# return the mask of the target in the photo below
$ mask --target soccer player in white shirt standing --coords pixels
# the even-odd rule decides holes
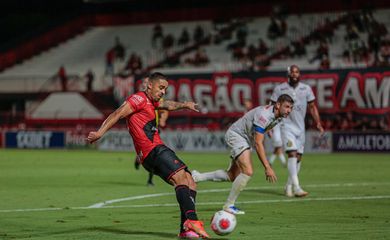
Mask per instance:
[[[322,135],[324,131],[323,127],[322,127],[318,110],[315,104],[315,96],[310,86],[300,82],[300,70],[298,66],[294,65],[288,67],[288,82],[283,83],[275,87],[271,99],[272,102],[276,102],[279,96],[283,94],[288,94],[294,98],[294,106],[293,110],[289,116],[283,120],[281,127],[284,148],[288,155],[287,165],[288,171],[288,179],[285,188],[285,194],[289,197],[303,197],[309,194],[300,187],[298,175],[300,170],[302,157],[304,151],[305,137],[305,119],[307,107],[309,107],[309,110],[315,122],[317,128]]]
[[[277,178],[267,159],[263,143],[264,139],[264,134],[270,130],[290,114],[294,103],[292,97],[286,94],[280,95],[274,105],[259,106],[251,110],[233,124],[227,131],[225,135],[225,140],[231,151],[231,163],[227,171],[223,170],[218,170],[211,172],[201,173],[195,170],[191,172],[195,182],[208,181],[232,181],[232,187],[228,197],[222,209],[233,214],[244,214],[244,212],[235,207],[235,202],[241,192],[245,187],[249,181],[253,173],[253,169],[251,157],[251,147],[254,146],[257,154],[265,170],[266,180],[270,182],[275,182]]]

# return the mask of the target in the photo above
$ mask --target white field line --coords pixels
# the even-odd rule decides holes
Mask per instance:
[[[136,196],[125,198],[115,199],[95,204],[85,207],[77,207],[55,208],[41,208],[19,209],[0,210],[0,213],[25,212],[55,211],[68,210],[84,210],[102,208],[135,208],[158,207],[177,207],[177,203],[154,204],[132,205],[128,205],[106,206],[107,204],[126,201],[130,201],[138,199],[142,199],[163,196],[174,195],[174,193],[160,193],[156,194],[151,194]],[[386,199],[390,199],[390,195],[380,195],[376,196],[354,196],[338,197],[316,198],[299,198],[267,200],[241,201],[236,203],[247,204],[279,203],[287,202],[314,201],[334,201],[357,200],[365,200]],[[306,185],[304,186],[310,188],[313,187],[344,187],[367,186],[389,185],[390,183],[346,183],[342,184],[320,184]],[[197,191],[200,193],[219,192],[223,192],[230,191],[230,187],[229,189],[215,189],[203,190]],[[268,186],[266,187],[256,187],[246,188],[246,190],[273,189],[277,189],[281,187],[274,187]],[[197,205],[220,205],[225,202],[197,202]]]
[[[253,204],[276,203],[292,202],[311,201],[334,201],[357,200],[367,200],[386,199],[390,199],[390,195],[382,195],[378,196],[358,196],[340,197],[318,198],[294,198],[286,199],[264,200],[242,201],[237,201],[238,204]],[[176,203],[168,203],[166,204],[155,204],[133,205],[125,205],[109,206],[105,206],[101,208],[134,208],[157,207],[176,207],[179,205]],[[196,205],[221,205],[226,202],[197,202]]]
[[[136,200],[137,199],[141,199],[157,197],[173,195],[175,194],[174,192],[171,192],[167,193],[163,193],[151,194],[129,197],[109,200],[91,205],[90,204],[89,208],[100,208],[113,203]],[[305,185],[305,187],[311,188],[315,188],[338,187],[349,187],[364,186],[368,186],[389,185],[390,183],[358,183],[326,184],[317,184]],[[224,189],[218,189],[200,190],[196,191],[199,193],[222,192],[226,192],[230,191],[230,188],[226,188]],[[252,190],[273,189],[278,189],[281,187],[271,186],[264,186],[262,187],[249,187],[244,189],[247,190]]]
[[[309,201],[334,201],[367,200],[390,199],[390,195],[381,195],[377,196],[356,196],[340,197],[318,198],[297,198],[285,199],[265,200],[243,201],[236,202],[239,204],[253,204],[276,203],[283,203]],[[86,210],[99,209],[130,208],[139,208],[162,207],[178,207],[177,203],[166,203],[164,204],[155,204],[133,205],[126,205],[108,206],[104,206],[100,208],[80,207],[58,208],[47,208],[25,209],[20,209],[0,210],[0,213],[23,212],[32,212],[49,211],[72,210]],[[197,205],[221,205],[225,202],[197,202]]]

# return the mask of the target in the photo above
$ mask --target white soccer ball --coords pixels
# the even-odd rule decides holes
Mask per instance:
[[[223,210],[219,210],[221,211],[216,212],[212,218],[211,221],[211,229],[218,235],[226,235],[231,233],[235,228],[237,223],[235,215],[227,212]]]

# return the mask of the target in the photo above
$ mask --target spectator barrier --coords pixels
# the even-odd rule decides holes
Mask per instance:
[[[88,144],[85,139],[88,133],[88,130],[69,130],[67,131],[6,131],[0,134],[0,145],[6,148],[35,149],[62,148],[96,148],[102,151],[134,151],[134,145],[130,136],[126,130],[111,130],[95,145]],[[390,152],[390,132],[378,133],[369,132],[365,133],[361,132],[333,132],[328,131],[321,137],[317,131],[307,131],[306,136],[305,153],[357,152]],[[191,130],[183,130],[165,131],[161,133],[162,140],[171,148],[178,151],[199,152],[224,152],[228,150],[224,140],[225,131],[210,131],[203,129],[195,129]],[[266,152],[272,152],[273,148],[270,138],[266,137],[265,142]]]

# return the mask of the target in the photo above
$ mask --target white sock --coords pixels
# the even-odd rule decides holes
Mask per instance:
[[[286,187],[288,185],[292,185],[293,183],[292,182],[292,178],[291,180],[290,174],[288,174],[288,179],[287,180]]]
[[[197,182],[206,181],[230,181],[230,179],[226,171],[224,170],[218,170],[211,172],[201,173],[197,174]]]
[[[245,187],[249,181],[251,177],[245,174],[241,173],[240,173],[233,182],[232,185],[232,187],[226,202],[225,205],[226,206],[234,205],[237,198],[240,193]]]
[[[289,176],[290,179],[289,179],[294,187],[294,189],[299,188],[299,181],[297,173],[297,158],[295,157],[291,157],[293,158],[288,158],[288,167],[287,165]]]
[[[272,165],[275,159],[276,159],[276,155],[274,154],[272,154],[269,158],[268,160],[271,165]]]
[[[285,165],[286,163],[286,159],[284,154],[282,153],[281,152],[278,156],[282,164]]]

